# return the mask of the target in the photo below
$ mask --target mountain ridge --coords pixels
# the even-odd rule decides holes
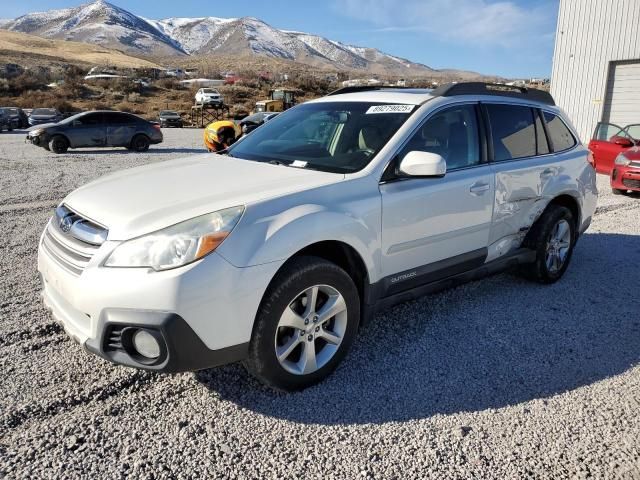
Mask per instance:
[[[360,71],[372,74],[383,74],[407,77],[431,74],[438,71],[428,66],[386,53],[374,48],[350,45],[318,35],[298,31],[278,29],[255,17],[223,18],[209,16],[191,18],[177,17],[155,20],[136,15],[105,0],[97,0],[74,7],[27,14],[12,20],[2,20],[0,28],[55,39],[79,41],[122,50],[128,54],[159,57],[213,55],[261,56],[295,61],[324,69]]]

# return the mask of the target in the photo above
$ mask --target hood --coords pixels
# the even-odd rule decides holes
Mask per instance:
[[[626,150],[621,153],[628,159],[632,161],[636,162],[640,160],[640,147],[636,146]]]
[[[243,205],[344,180],[344,175],[243,160],[220,155],[204,154],[178,160],[163,162],[121,171],[101,178],[82,187],[69,194],[63,202],[78,213],[109,228],[108,240],[125,240],[149,233],[200,215],[235,206]]]
[[[39,123],[39,124],[29,127],[27,131],[30,132],[37,130],[45,129],[51,127],[59,125],[56,123]]]

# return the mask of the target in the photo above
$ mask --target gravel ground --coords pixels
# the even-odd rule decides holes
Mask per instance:
[[[202,151],[200,130],[166,131],[165,143],[141,155],[120,150],[80,151],[58,156],[23,143],[24,134],[0,134],[0,392],[0,477],[13,478],[404,478],[640,478],[640,301],[637,294],[640,259],[640,197],[612,197],[605,177],[598,178],[602,196],[592,227],[580,241],[565,279],[552,286],[538,286],[507,273],[396,307],[381,314],[361,333],[345,363],[324,383],[298,394],[279,394],[260,386],[237,365],[196,373],[160,375],[114,366],[81,350],[54,322],[41,304],[36,266],[37,239],[55,205],[68,191],[106,172]]]

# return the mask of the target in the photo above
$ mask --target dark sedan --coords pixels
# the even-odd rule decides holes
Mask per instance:
[[[254,130],[269,120],[275,117],[279,113],[267,112],[258,112],[246,117],[239,122],[243,134],[247,134]]]
[[[174,111],[166,110],[160,112],[159,116],[159,120],[161,127],[170,127],[183,128],[183,121],[179,114]]]
[[[8,114],[11,126],[15,129],[27,128],[29,126],[28,117],[24,111],[20,108],[10,107],[4,107],[4,109]]]
[[[2,132],[4,128],[10,132],[13,128],[11,124],[10,117],[8,112],[7,109],[0,108],[0,132]]]
[[[55,124],[45,125],[30,130],[27,139],[31,143],[56,153],[64,153],[70,148],[93,147],[124,147],[135,152],[145,152],[151,144],[157,144],[163,142],[163,136],[158,123],[149,121],[129,113],[109,111],[92,111],[75,115]]]
[[[31,113],[28,120],[30,126],[32,126],[59,122],[62,118],[62,114],[58,110],[51,108],[35,108]]]

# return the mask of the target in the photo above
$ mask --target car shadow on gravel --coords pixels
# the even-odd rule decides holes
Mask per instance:
[[[543,399],[623,373],[640,362],[640,299],[632,294],[639,282],[640,236],[595,233],[582,236],[571,265],[563,280],[549,287],[530,283],[512,274],[503,274],[395,307],[380,314],[362,330],[351,352],[336,372],[323,383],[299,393],[285,394],[268,389],[253,379],[238,365],[196,372],[195,378],[220,398],[261,414],[307,424],[362,424],[421,419],[435,415],[478,411],[515,405],[535,399]]]

